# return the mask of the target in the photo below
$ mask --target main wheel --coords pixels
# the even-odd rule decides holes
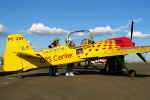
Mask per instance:
[[[136,75],[136,71],[132,69],[128,71],[129,78],[130,77],[135,77]]]

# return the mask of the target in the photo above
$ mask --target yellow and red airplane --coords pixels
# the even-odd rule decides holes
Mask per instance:
[[[93,59],[106,58],[111,60],[107,62],[114,62],[113,61],[114,57],[119,57],[124,55],[133,54],[137,54],[145,63],[146,61],[144,58],[141,54],[142,53],[150,52],[150,46],[135,46],[135,42],[132,42],[133,27],[133,23],[132,21],[131,36],[131,40],[127,37],[112,38],[110,39],[99,41],[95,41],[94,43],[92,33],[88,31],[90,34],[92,38],[91,40],[85,39],[84,38],[85,43],[81,44],[80,46],[74,47],[70,47],[69,44],[69,37],[72,33],[79,32],[84,32],[83,30],[81,31],[70,32],[67,36],[66,43],[68,44],[64,45],[59,45],[53,48],[49,48],[42,50],[38,52],[35,52],[24,36],[20,34],[16,34],[10,35],[8,37],[6,48],[4,56],[4,62],[3,69],[5,72],[14,71],[26,71],[43,67],[48,67],[53,66],[66,64],[80,62],[85,61],[89,61]],[[111,65],[109,63],[105,64],[110,66]]]

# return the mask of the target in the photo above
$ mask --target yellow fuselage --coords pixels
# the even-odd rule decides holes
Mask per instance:
[[[113,39],[109,40],[98,41],[92,44],[87,44],[76,47],[70,47],[66,45],[60,45],[53,48],[48,48],[38,52],[34,52],[34,51],[31,46],[24,37],[23,35],[19,34],[15,34],[13,35],[9,35],[8,37],[6,49],[4,57],[4,65],[3,67],[4,71],[16,71],[20,70],[27,71],[27,70],[36,68],[52,66],[64,64],[66,64],[78,62],[85,61],[90,58],[98,57],[99,58],[103,57],[112,56],[113,52],[115,52],[121,49],[122,48],[128,48],[125,46],[120,46],[121,42],[120,44],[115,44],[117,43],[116,40]]]

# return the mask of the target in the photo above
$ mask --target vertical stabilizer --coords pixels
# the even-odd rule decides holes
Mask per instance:
[[[19,34],[12,34],[14,35],[9,35],[7,41],[6,48],[4,56],[4,63],[3,70],[6,71],[18,71],[23,69],[23,62],[21,58],[16,54],[19,52],[30,52],[30,53],[34,52],[31,46],[28,42],[23,35]]]

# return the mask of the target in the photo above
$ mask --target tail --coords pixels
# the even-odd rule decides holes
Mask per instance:
[[[4,63],[3,70],[6,71],[17,71],[22,70],[24,66],[23,67],[23,63],[24,63],[22,58],[17,55],[17,53],[22,52],[30,53],[34,52],[34,51],[31,46],[28,42],[23,35],[19,34],[12,34],[14,35],[9,35],[8,38],[6,46],[6,48],[4,56]]]

